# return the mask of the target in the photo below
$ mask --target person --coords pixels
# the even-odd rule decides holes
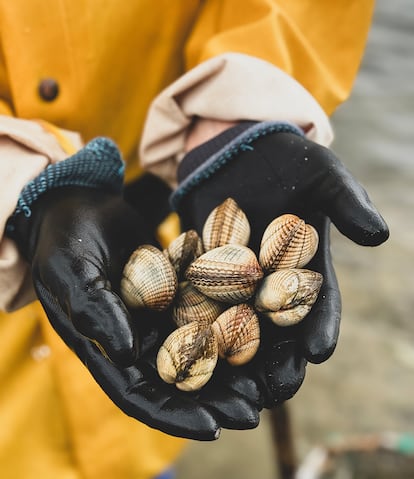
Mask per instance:
[[[388,227],[357,182],[329,148],[333,135],[328,117],[349,94],[362,57],[373,8],[372,0],[324,2],[265,0],[220,0],[150,3],[145,0],[90,2],[53,2],[33,1],[1,3],[0,117],[2,185],[0,213],[2,237],[0,245],[1,373],[0,415],[2,422],[0,457],[3,478],[145,478],[164,477],[188,438],[202,440],[216,439],[221,428],[245,429],[257,426],[261,407],[272,407],[294,395],[304,378],[306,361],[323,362],[333,353],[339,331],[340,297],[329,252],[329,221],[333,221],[341,232],[359,244],[376,246],[387,239]],[[176,215],[167,215],[170,189],[174,191],[171,201],[184,228],[200,228],[208,212],[224,198],[231,195],[241,204],[253,226],[252,247],[256,248],[265,223],[283,211],[297,212],[316,227],[321,238],[318,252],[310,266],[324,274],[324,283],[316,305],[300,327],[283,331],[267,324],[261,351],[249,366],[238,368],[219,368],[216,378],[196,395],[186,395],[161,382],[154,371],[154,350],[168,323],[168,318],[128,310],[118,295],[122,269],[130,253],[141,243],[165,243],[178,234]]]

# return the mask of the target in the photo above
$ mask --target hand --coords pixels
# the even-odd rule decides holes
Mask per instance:
[[[105,392],[123,411],[150,426],[173,435],[203,440],[216,439],[221,427],[245,429],[256,426],[258,422],[259,395],[256,383],[233,374],[226,377],[226,386],[216,395],[213,386],[194,396],[179,392],[175,387],[163,383],[154,369],[154,358],[171,325],[168,317],[141,312],[129,312],[118,294],[123,267],[133,250],[143,243],[155,243],[152,233],[156,216],[149,214],[151,201],[147,198],[144,216],[127,204],[120,194],[111,194],[97,189],[82,187],[60,187],[44,193],[32,205],[30,218],[20,214],[14,221],[14,237],[23,253],[31,264],[33,281],[38,296],[53,327],[66,343],[79,357]],[[132,204],[140,189],[138,184],[129,188],[125,195]],[[158,197],[154,204],[162,200]]]
[[[229,159],[225,156],[226,144],[232,132],[228,131],[213,140],[204,144],[187,154],[180,166],[179,175],[180,182],[191,176],[191,163],[197,167],[197,177],[206,178],[188,189],[188,193],[176,196],[183,229],[195,228],[199,233],[210,211],[228,197],[234,198],[250,220],[252,234],[249,246],[257,253],[265,227],[276,217],[285,213],[296,214],[315,227],[319,234],[319,249],[307,268],[320,272],[325,278],[317,301],[306,318],[295,327],[280,328],[262,318],[262,327],[265,331],[260,351],[249,368],[259,371],[266,397],[266,405],[274,404],[289,398],[296,392],[304,378],[306,361],[317,363],[327,360],[333,352],[338,339],[341,308],[340,294],[330,254],[330,220],[334,223],[340,232],[356,243],[367,246],[378,246],[388,238],[388,228],[384,221],[370,201],[366,193],[332,151],[293,133],[272,133],[250,142],[244,137],[238,150],[233,144]],[[215,166],[210,163],[216,151],[221,151],[221,160],[216,158]],[[202,157],[211,159],[202,173]]]

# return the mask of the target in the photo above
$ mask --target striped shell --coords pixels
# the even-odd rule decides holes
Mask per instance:
[[[201,239],[195,230],[191,230],[184,232],[174,239],[164,251],[164,253],[173,266],[179,279],[183,276],[186,269],[192,261],[203,253],[203,248]]]
[[[219,356],[226,359],[231,364],[235,366],[244,364],[251,360],[257,352],[260,341],[260,330],[258,317],[251,306],[242,303],[231,307],[222,313],[213,324],[212,328],[217,338]]]
[[[316,252],[318,245],[318,233],[314,228],[295,215],[291,214],[285,214],[275,219],[269,224],[264,233],[262,238],[259,257],[259,261],[263,269],[267,272],[271,272],[277,269],[292,268],[300,268],[306,265],[312,258]]]
[[[214,249],[205,253],[194,261],[187,270],[186,277],[197,289],[210,298],[227,303],[234,304],[245,301],[254,295],[259,280],[264,276],[254,252],[245,246],[237,245],[225,245]]]
[[[211,378],[218,359],[218,352],[217,341],[210,327],[204,327],[195,321],[177,329],[167,337],[160,349],[157,356],[157,369],[160,376],[164,381],[171,384],[175,384],[178,389],[185,391],[192,391],[200,389]]]
[[[317,272],[304,269],[286,269],[279,270],[265,277],[257,291],[255,298],[255,306],[257,310],[267,315],[276,324],[280,326],[289,326],[298,323],[308,314],[316,300],[322,284],[323,278],[321,274]]]
[[[250,237],[250,226],[246,215],[232,198],[228,198],[210,213],[204,225],[202,235],[204,247],[206,251],[227,244],[234,244],[247,245]]]
[[[121,283],[121,295],[126,304],[131,307],[143,308],[147,308],[159,311],[165,310],[171,303],[176,293],[178,283],[176,274],[174,268],[161,251],[151,245],[143,245],[133,252],[124,268]]]
[[[195,288],[188,280],[179,284],[172,314],[174,320],[179,327],[194,321],[211,325],[225,308],[225,305],[214,300],[206,296]]]

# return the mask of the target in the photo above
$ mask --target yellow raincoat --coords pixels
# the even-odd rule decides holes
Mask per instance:
[[[209,58],[224,52],[240,52],[267,60],[293,76],[314,96],[329,115],[348,96],[360,62],[371,18],[373,1],[369,0],[289,0],[181,0],[130,0],[122,2],[118,0],[0,0],[0,113],[27,119],[42,119],[60,127],[80,132],[85,141],[99,135],[109,136],[118,143],[127,162],[127,181],[139,175],[137,149],[148,106],[156,94],[190,68]],[[173,462],[185,441],[164,435],[143,425],[120,412],[103,393],[77,358],[51,329],[39,304],[34,303],[12,314],[0,313],[0,478],[5,479],[106,479],[151,478],[163,471]],[[59,91],[54,101],[45,101],[39,94],[39,86],[49,77],[57,83]]]

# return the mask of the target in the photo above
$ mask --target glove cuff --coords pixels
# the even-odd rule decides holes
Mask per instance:
[[[124,163],[121,157],[119,150],[113,141],[104,137],[98,137],[89,142],[86,146],[67,159],[49,166],[34,179],[27,183],[20,194],[15,210],[7,223],[6,231],[10,232],[14,230],[13,222],[20,213],[27,217],[31,216],[31,205],[43,194],[52,189],[65,186],[79,186],[100,189],[116,193],[122,192],[124,173]]]
[[[296,134],[300,136],[304,136],[303,131],[295,125],[290,123],[274,121],[258,122],[244,121],[218,135],[212,139],[195,148],[185,155],[178,168],[177,174],[177,178],[179,186],[173,193],[170,198],[170,202],[173,209],[177,210],[180,203],[189,192],[199,184],[212,176],[215,172],[223,167],[235,158],[240,152],[254,149],[254,142],[264,136],[280,132]]]

